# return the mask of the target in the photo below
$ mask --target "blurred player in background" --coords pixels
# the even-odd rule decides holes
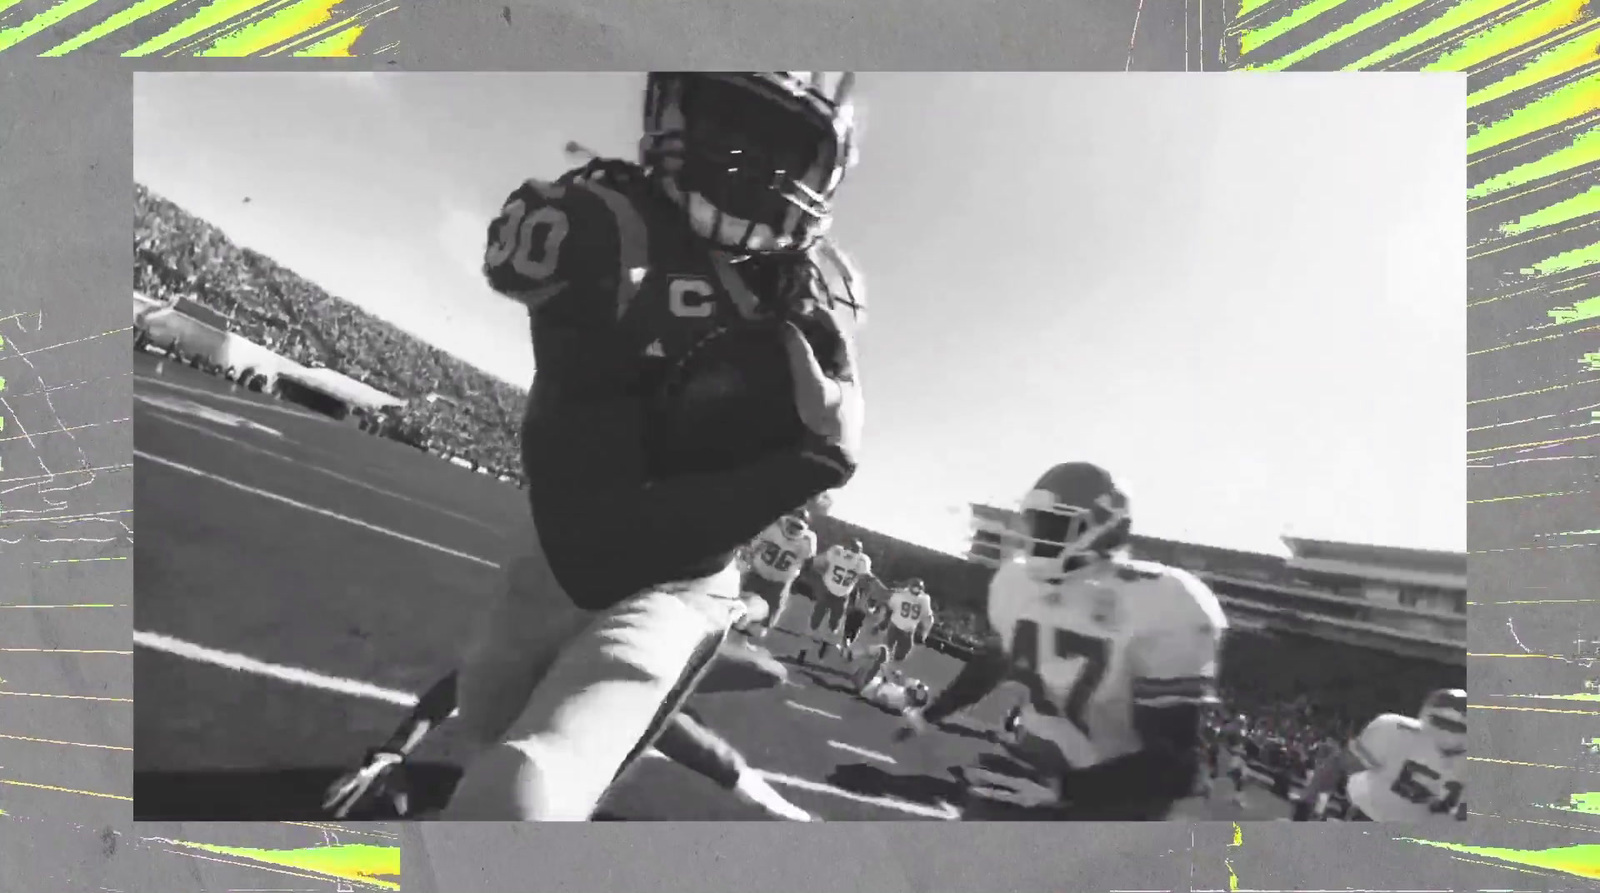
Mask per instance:
[[[1162,565],[1128,559],[1123,553],[1132,526],[1127,499],[1104,470],[1088,463],[1064,463],[1044,473],[1024,500],[1022,554],[1001,566],[991,581],[987,604],[990,626],[999,633],[999,645],[969,662],[925,710],[908,710],[902,739],[978,701],[1010,676],[1029,687],[1029,700],[1019,715],[1020,739],[1013,751],[1055,779],[1061,802],[1059,818],[1089,820],[1162,820],[1177,801],[1192,796],[1206,763],[1202,729],[1206,705],[1215,703],[1218,652],[1226,621],[1215,595],[1192,574]]]
[[[883,609],[883,595],[887,587],[875,576],[867,572],[858,582],[855,596],[848,602],[841,630],[841,648],[847,661],[853,661],[855,652],[863,634],[871,636],[872,627],[876,624]]]
[[[1232,803],[1243,807],[1247,765],[1247,740],[1250,730],[1250,723],[1242,713],[1230,718],[1219,731],[1219,754],[1223,773],[1233,784]]]
[[[908,677],[900,669],[893,669],[875,676],[861,690],[861,698],[888,712],[900,714],[908,709],[922,707],[928,703],[930,695],[927,685],[918,680]]]
[[[1320,767],[1296,804],[1295,820],[1323,819],[1329,794],[1341,776],[1346,777],[1346,795],[1350,803],[1347,821],[1415,822],[1437,820],[1465,820],[1467,815],[1463,771],[1465,767],[1467,693],[1459,688],[1434,691],[1425,700],[1416,718],[1384,713],[1371,721],[1338,760],[1331,761],[1325,772]]]
[[[859,671],[856,678],[858,691],[862,690],[880,675],[889,665],[904,662],[913,651],[915,646],[924,641],[934,622],[934,612],[931,598],[921,579],[912,578],[903,586],[891,591],[887,600],[882,645],[874,651],[874,659]]]
[[[857,597],[857,585],[872,574],[872,563],[858,538],[845,543],[832,546],[815,561],[822,581],[822,591],[817,593],[810,620],[811,636],[819,645],[819,657],[825,657],[831,643],[844,648],[844,621]]]
[[[771,525],[758,536],[747,551],[749,570],[743,573],[740,588],[746,604],[744,615],[734,626],[753,638],[764,639],[786,606],[794,583],[807,562],[816,557],[817,543],[815,532],[811,530],[808,510],[803,507],[786,515]]]

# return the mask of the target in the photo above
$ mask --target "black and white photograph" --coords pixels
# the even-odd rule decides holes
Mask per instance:
[[[1468,815],[1465,263],[1465,98],[1459,76],[812,72],[438,73],[139,73],[133,76],[133,357],[135,818],[192,821],[1460,821]]]

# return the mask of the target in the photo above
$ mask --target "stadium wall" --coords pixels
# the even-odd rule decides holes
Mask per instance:
[[[289,383],[289,389],[300,393],[309,392],[346,406],[376,410],[405,405],[406,400],[383,392],[329,369],[307,367],[240,336],[184,312],[181,302],[169,303],[154,300],[135,292],[133,298],[135,326],[155,345],[168,349],[176,342],[185,355],[198,355],[218,368],[251,369],[267,377],[266,389],[275,390]],[[326,411],[322,406],[312,406],[320,411]]]

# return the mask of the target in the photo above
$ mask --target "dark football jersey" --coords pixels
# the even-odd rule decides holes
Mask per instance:
[[[732,322],[757,315],[765,301],[751,290],[728,256],[713,251],[690,231],[680,210],[643,181],[621,187],[594,180],[552,183],[529,179],[512,193],[490,230],[483,271],[493,288],[528,305],[535,325],[536,365],[568,384],[636,392],[655,383],[668,367],[708,334]],[[811,253],[815,275],[807,275],[802,286],[818,290],[822,301],[859,306],[857,278],[832,246],[820,246]],[[581,335],[581,346],[536,335],[541,323]],[[767,295],[772,302],[790,300],[787,295]]]

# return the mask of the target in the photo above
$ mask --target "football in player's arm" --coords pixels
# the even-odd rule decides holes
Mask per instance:
[[[538,372],[529,395],[522,445],[532,507],[544,550],[558,579],[581,578],[584,584],[564,587],[581,607],[595,611],[662,580],[691,579],[717,570],[784,510],[844,481],[853,469],[839,442],[812,432],[793,449],[761,457],[745,465],[715,472],[665,476],[652,474],[637,391],[640,386],[632,352],[648,345],[633,345],[623,323],[634,294],[626,271],[645,262],[644,220],[621,189],[594,170],[552,184],[529,180],[513,192],[491,228],[484,272],[496,290],[519,299],[529,308]],[[819,365],[798,333],[790,347],[797,364],[809,369]],[[614,543],[632,543],[627,561],[615,560]]]

